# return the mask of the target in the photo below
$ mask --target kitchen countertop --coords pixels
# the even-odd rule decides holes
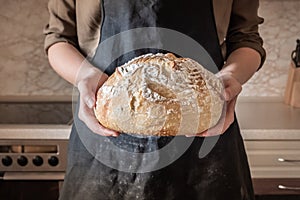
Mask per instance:
[[[252,101],[246,101],[242,99],[237,103],[236,108],[236,112],[242,129],[300,129],[300,108],[295,108],[283,103],[282,101],[261,101],[259,102],[254,100]]]
[[[300,140],[300,108],[294,108],[285,104],[280,100],[276,99],[254,100],[245,99],[241,98],[237,103],[236,112],[243,138],[246,140],[273,140],[277,139],[284,140]],[[22,137],[29,137],[32,139],[49,138],[66,139],[69,137],[71,126],[62,124],[0,124],[0,139],[7,138],[16,139],[20,136],[20,132],[24,133]]]
[[[246,140],[271,140],[275,139],[290,140],[300,140],[300,108],[295,108],[285,104],[283,102],[281,99],[260,99],[259,101],[255,99],[251,100],[247,99],[240,99],[237,104],[236,109],[236,113],[240,126],[242,133],[243,138]]]

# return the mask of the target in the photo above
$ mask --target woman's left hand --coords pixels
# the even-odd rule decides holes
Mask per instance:
[[[240,82],[229,73],[223,73],[221,70],[220,72],[215,75],[220,78],[223,82],[224,86],[224,92],[223,94],[225,102],[225,106],[221,117],[218,123],[213,127],[203,132],[199,133],[195,135],[186,135],[187,137],[198,136],[204,137],[213,136],[219,135],[224,133],[234,121],[234,116],[236,101],[238,96],[242,89],[242,86]]]

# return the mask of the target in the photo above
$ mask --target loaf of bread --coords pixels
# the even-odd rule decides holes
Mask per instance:
[[[215,75],[207,70],[194,60],[187,58],[178,58],[171,53],[165,54],[147,54],[135,58],[118,68],[99,89],[97,93],[97,100],[95,108],[95,116],[102,125],[110,129],[125,133],[146,135],[169,136],[195,134],[204,131],[213,126],[217,123],[221,116],[224,102],[222,96],[223,84]]]

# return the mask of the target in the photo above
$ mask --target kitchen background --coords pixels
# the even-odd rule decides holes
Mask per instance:
[[[245,99],[246,103],[240,105],[237,113],[240,120],[241,128],[250,162],[256,193],[260,196],[259,200],[278,199],[263,195],[276,194],[289,194],[289,199],[284,196],[279,199],[290,200],[299,199],[299,193],[292,190],[278,190],[278,184],[295,185],[299,188],[300,167],[284,162],[278,162],[277,158],[291,157],[299,162],[300,142],[299,122],[300,116],[300,109],[294,109],[282,103],[289,69],[291,61],[291,52],[296,48],[296,39],[300,37],[300,0],[261,0],[259,13],[265,20],[264,24],[260,26],[260,33],[264,40],[264,46],[267,52],[267,59],[264,65],[244,87],[240,99]],[[10,133],[22,135],[24,130],[40,138],[45,136],[53,135],[66,142],[70,127],[61,125],[70,122],[72,115],[71,103],[73,87],[57,75],[48,64],[47,58],[43,50],[43,29],[48,20],[47,4],[48,0],[0,0],[0,107],[0,124],[4,124],[0,129],[0,142],[6,140],[5,135],[11,137]],[[0,200],[9,190],[11,196],[20,196],[16,188],[27,190],[27,194],[32,194],[37,191],[41,193],[54,190],[56,193],[49,192],[57,197],[57,183],[44,181],[38,182],[31,182],[32,193],[26,181],[12,182],[7,181],[4,185],[0,180]],[[60,124],[56,126],[14,126],[22,123],[39,124]],[[61,161],[67,152],[59,152]],[[13,123],[13,126],[6,126],[6,123]],[[36,102],[31,105],[26,102]],[[43,157],[45,161],[45,168],[47,158]],[[60,182],[63,178],[57,178]],[[50,196],[49,199],[57,199]],[[47,140],[43,140],[46,145]]]
[[[52,100],[57,101],[62,100],[70,100],[72,93],[72,86],[60,78],[49,66],[46,56],[43,50],[43,41],[44,37],[42,33],[43,28],[48,21],[47,4],[48,0],[25,0],[27,1],[16,0],[12,1],[0,0],[0,25],[1,29],[0,42],[0,100],[6,101],[7,100]],[[300,37],[300,19],[299,15],[300,5],[300,0],[261,0],[259,12],[260,16],[265,18],[264,24],[260,26],[260,31],[261,35],[264,39],[264,46],[267,52],[267,59],[263,67],[248,83],[244,85],[241,96],[246,97],[268,97],[283,98],[290,61],[290,57],[291,51],[295,49],[296,43],[296,39]]]

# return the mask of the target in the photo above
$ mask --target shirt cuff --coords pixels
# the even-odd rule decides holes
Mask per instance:
[[[245,42],[241,42],[237,44],[232,45],[231,48],[227,48],[227,57],[234,51],[239,48],[246,47],[248,47],[255,50],[260,54],[261,58],[260,66],[259,66],[258,70],[262,67],[266,59],[266,52],[264,48],[260,45],[250,42],[245,41],[243,41]]]

